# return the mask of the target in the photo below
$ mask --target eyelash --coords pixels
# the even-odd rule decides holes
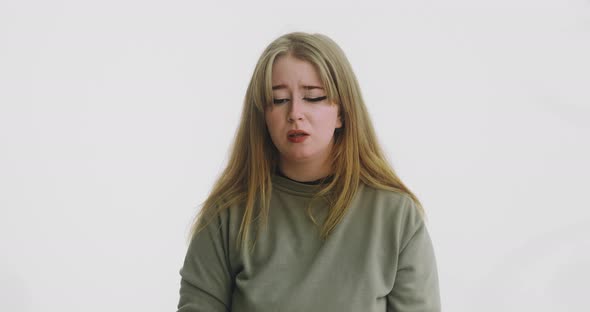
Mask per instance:
[[[325,100],[328,97],[326,96],[321,96],[323,97],[311,98],[303,98],[311,102],[317,102]],[[273,103],[276,104],[281,104],[290,99],[273,99]]]

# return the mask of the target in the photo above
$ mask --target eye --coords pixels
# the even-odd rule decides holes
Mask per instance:
[[[311,98],[304,98],[307,100],[311,102],[317,102],[325,100],[328,97],[326,96],[321,96],[323,97]]]
[[[304,100],[311,102],[319,102],[324,100],[327,99],[327,96],[321,96],[323,97],[309,98],[304,98]],[[281,104],[286,102],[290,100],[291,99],[273,99],[273,103],[276,104]]]
[[[289,100],[290,99],[273,99],[273,103],[276,104],[281,104]]]

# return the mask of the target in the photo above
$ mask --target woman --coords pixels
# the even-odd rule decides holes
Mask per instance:
[[[440,311],[437,267],[431,241],[423,219],[424,213],[418,199],[400,180],[383,155],[364,104],[356,78],[342,50],[325,35],[296,32],[280,36],[266,48],[256,66],[246,94],[241,120],[227,167],[214,186],[195,222],[181,274],[179,311],[399,311]]]

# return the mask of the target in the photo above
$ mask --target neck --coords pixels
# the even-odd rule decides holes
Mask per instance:
[[[293,180],[301,182],[309,182],[318,180],[332,174],[331,167],[329,163],[320,164],[306,163],[298,163],[283,161],[279,162],[279,170],[287,177]]]

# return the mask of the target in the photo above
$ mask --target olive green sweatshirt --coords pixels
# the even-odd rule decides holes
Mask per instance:
[[[319,186],[297,182],[278,175],[272,175],[273,186],[267,227],[259,235],[252,251],[237,248],[236,241],[243,213],[240,207],[231,207],[220,213],[214,221],[192,238],[181,269],[179,312],[206,312],[227,311],[250,312],[280,311],[357,312],[428,312],[441,311],[437,268],[432,243],[426,226],[411,198],[407,195],[373,188],[362,184],[343,219],[325,241],[320,240],[319,231],[306,214],[306,207]],[[327,215],[327,205],[322,201],[314,201],[314,212],[320,225]]]

